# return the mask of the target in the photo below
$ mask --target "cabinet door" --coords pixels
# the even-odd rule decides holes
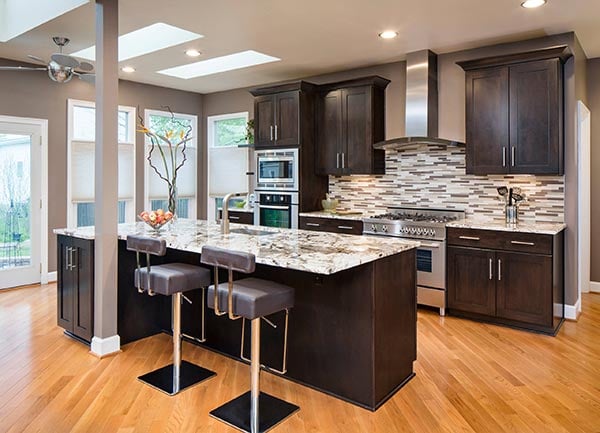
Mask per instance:
[[[562,123],[561,96],[559,81],[561,64],[558,59],[547,60],[524,63],[510,67],[510,143],[511,148],[510,163],[510,172],[526,174],[558,174],[560,155],[562,151],[561,146]]]
[[[297,146],[300,145],[299,126],[299,92],[295,91],[276,94],[276,108],[275,110],[276,116],[274,136],[276,145],[283,147]]]
[[[257,96],[254,101],[254,111],[255,147],[266,147],[274,145],[275,107],[275,96],[273,95]]]
[[[494,271],[495,255],[493,251],[458,247],[447,247],[447,285],[448,307],[452,309],[492,316],[495,315],[496,297]]]
[[[316,167],[317,174],[328,174],[335,175],[341,173],[341,163],[340,163],[342,136],[342,90],[335,90],[327,93],[320,98],[319,105],[318,140]]]
[[[498,252],[496,256],[497,276],[497,316],[507,319],[546,326],[552,326],[553,313],[552,296],[552,258],[549,256],[507,252]]]
[[[509,75],[507,66],[470,71],[466,72],[466,174],[499,174],[508,172],[509,144]]]
[[[341,166],[343,174],[370,174],[372,170],[372,144],[372,129],[373,125],[372,106],[372,94],[373,90],[371,86],[366,86],[362,87],[355,87],[342,90],[342,117],[343,121],[342,138],[342,147]]]
[[[57,243],[57,325],[72,333],[73,331],[73,309],[74,303],[73,296],[74,290],[72,273],[69,266],[70,262],[70,254],[71,241],[69,237],[63,236],[58,236]]]
[[[91,341],[93,334],[94,278],[93,271],[94,267],[93,250],[93,245],[90,241],[79,239],[73,239],[73,258],[72,263],[73,289],[73,333],[86,341]]]

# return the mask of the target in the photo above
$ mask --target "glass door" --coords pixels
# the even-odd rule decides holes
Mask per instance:
[[[270,206],[260,205],[260,225],[265,226],[271,227],[286,228],[291,228],[291,212],[290,207],[286,206]]]
[[[0,120],[0,289],[40,282],[41,268],[40,245],[41,203],[41,134],[39,126],[18,123],[4,122]]]

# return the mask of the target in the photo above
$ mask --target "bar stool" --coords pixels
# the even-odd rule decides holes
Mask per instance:
[[[214,266],[214,284],[208,287],[207,301],[209,308],[213,308],[216,315],[228,314],[229,319],[236,320],[242,317],[251,321],[251,390],[210,412],[211,416],[242,431],[250,433],[264,433],[298,410],[299,407],[260,391],[260,331],[261,317],[292,308],[294,303],[294,288],[271,281],[254,278],[249,278],[233,281],[233,271],[248,274],[255,271],[255,256],[252,254],[228,250],[217,247],[203,246],[201,254],[201,263]],[[219,268],[228,269],[228,282],[219,284],[218,277]]]
[[[186,361],[182,361],[181,309],[182,297],[191,303],[182,293],[191,290],[202,287],[204,301],[205,288],[210,282],[210,271],[202,267],[183,263],[173,263],[151,266],[150,255],[162,256],[166,254],[166,240],[134,235],[128,235],[127,240],[127,249],[136,252],[136,260],[137,266],[134,277],[134,284],[140,293],[146,292],[151,296],[158,294],[171,297],[172,303],[173,363],[138,377],[143,382],[169,395],[174,395],[183,390],[201,382],[215,375],[216,373]],[[140,267],[140,252],[146,255],[146,267]],[[204,331],[204,311],[202,311],[202,328]]]

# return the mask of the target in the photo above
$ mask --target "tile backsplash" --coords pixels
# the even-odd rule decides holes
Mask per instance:
[[[369,176],[358,175],[329,177],[329,191],[332,196],[341,200],[340,207],[371,213],[378,213],[390,206],[403,206],[458,209],[465,210],[468,217],[484,216],[499,219],[504,218],[504,199],[498,195],[496,187],[504,185],[511,187],[520,187],[526,196],[526,200],[520,204],[519,219],[528,222],[564,222],[564,176],[502,175],[479,176],[465,175],[465,147],[444,147],[419,145],[400,150],[386,151],[386,174]]]

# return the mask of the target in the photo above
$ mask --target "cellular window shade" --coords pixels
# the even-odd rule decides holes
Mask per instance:
[[[195,197],[196,185],[196,167],[197,155],[196,148],[188,147],[185,152],[187,158],[182,168],[178,171],[177,180],[177,191],[178,197]],[[168,190],[167,183],[157,175],[155,171],[150,167],[148,170],[148,190],[150,199],[164,199],[168,197]],[[159,151],[155,147],[151,159],[153,164],[164,177],[165,172],[164,164]],[[178,149],[177,158],[178,163],[182,161],[183,155],[181,149]],[[170,160],[167,156],[167,164]]]
[[[95,189],[94,181],[95,177],[94,163],[95,159],[95,144],[87,142],[72,142],[71,166],[71,196],[73,201],[78,202],[90,202],[94,201]],[[132,145],[118,145],[118,196],[119,200],[131,200],[134,196],[134,149]]]
[[[248,167],[248,149],[233,147],[225,147],[223,148],[211,148],[209,162],[209,194],[212,196],[220,196],[232,192],[243,192],[248,190],[248,178],[246,174]]]

